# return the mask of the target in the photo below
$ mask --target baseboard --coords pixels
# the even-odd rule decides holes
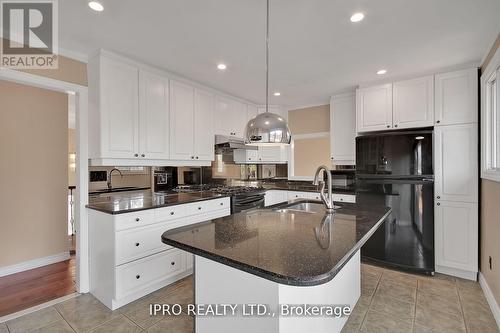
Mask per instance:
[[[45,257],[35,259],[8,266],[0,267],[0,277],[1,277],[17,273],[36,268],[63,261],[70,259],[70,255],[68,251],[61,253]]]
[[[481,286],[486,298],[488,302],[494,317],[497,323],[497,325],[500,329],[500,308],[490,288],[485,279],[483,274],[480,271],[479,276],[479,282]]]
[[[477,281],[477,279],[478,273],[474,271],[469,271],[458,269],[440,266],[436,265],[435,270],[436,272],[461,278],[470,280]]]

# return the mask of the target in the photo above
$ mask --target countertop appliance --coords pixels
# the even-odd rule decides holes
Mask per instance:
[[[172,190],[178,186],[178,176],[176,167],[156,167],[153,172],[154,178],[153,183],[154,181],[154,192],[166,192]]]
[[[428,130],[393,132],[356,137],[356,197],[357,203],[365,203],[385,205],[392,208],[392,212],[383,224],[366,243],[362,248],[361,254],[364,260],[377,262],[387,266],[430,275],[434,274],[434,199],[433,148],[433,130]]]
[[[231,186],[215,184],[205,184],[201,185],[188,186],[186,185],[180,186],[174,190],[178,192],[190,193],[202,191],[209,191],[222,194],[231,195],[231,214],[234,214],[243,211],[255,208],[263,208],[264,206],[265,189],[263,187],[241,186]]]

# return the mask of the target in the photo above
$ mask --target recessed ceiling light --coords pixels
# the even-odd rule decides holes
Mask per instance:
[[[100,12],[104,10],[104,8],[102,4],[98,1],[89,1],[88,4],[89,6],[92,10]]]
[[[379,70],[375,73],[378,75],[383,75],[387,73],[387,70],[386,69],[383,69]]]
[[[279,96],[282,94],[279,92],[274,92],[274,96]]]
[[[221,63],[217,65],[217,68],[220,70],[225,70],[227,67],[225,64]]]
[[[362,21],[364,18],[364,14],[360,12],[353,14],[350,19],[352,23],[353,22],[354,23]]]

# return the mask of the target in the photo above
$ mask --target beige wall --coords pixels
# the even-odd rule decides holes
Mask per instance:
[[[292,133],[293,141],[293,162],[293,175],[288,175],[295,177],[313,177],[318,166],[323,165],[330,166],[330,141],[329,136],[317,137],[301,137],[301,135],[330,132],[330,114],[329,105],[318,106],[292,110],[288,112],[289,125]]]
[[[480,270],[489,286],[498,304],[500,304],[500,183],[487,180],[482,180],[481,185],[481,210],[480,233]],[[495,53],[500,51],[500,33],[494,45],[488,54],[485,61],[481,67],[484,70]],[[492,256],[492,270],[489,269],[489,257]]]
[[[68,134],[68,102],[66,94],[0,81],[0,155],[2,159],[0,166],[0,203],[2,216],[0,220],[0,267],[68,251],[67,234]]]

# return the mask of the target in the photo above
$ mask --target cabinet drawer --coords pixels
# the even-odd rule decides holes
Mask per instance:
[[[180,273],[186,269],[186,253],[180,250],[173,249],[163,252],[120,266],[115,269],[116,279],[116,298],[119,299],[146,287],[150,284],[159,280],[163,280],[173,275]]]
[[[168,221],[171,220],[180,218],[184,216],[186,216],[186,212],[185,205],[175,205],[173,206],[156,209],[154,211],[154,218],[156,222]]]
[[[339,202],[356,203],[356,197],[355,195],[341,194],[333,194],[333,201]]]
[[[140,228],[136,228],[120,231],[116,233],[116,265],[119,265],[165,250],[172,248],[161,241],[161,235],[171,227],[170,224],[176,224],[173,222],[167,222]]]
[[[185,205],[186,215],[192,215],[201,214],[214,211],[216,210],[223,209],[230,207],[230,198],[221,198],[219,199],[215,199],[203,201],[192,203]]]
[[[288,194],[288,198],[289,200],[298,199],[307,199],[308,197],[308,193],[306,192],[293,191],[289,191]]]
[[[143,210],[145,211],[140,211],[132,213],[120,214],[115,216],[115,227],[116,231],[136,227],[148,225],[154,223],[154,210]]]

